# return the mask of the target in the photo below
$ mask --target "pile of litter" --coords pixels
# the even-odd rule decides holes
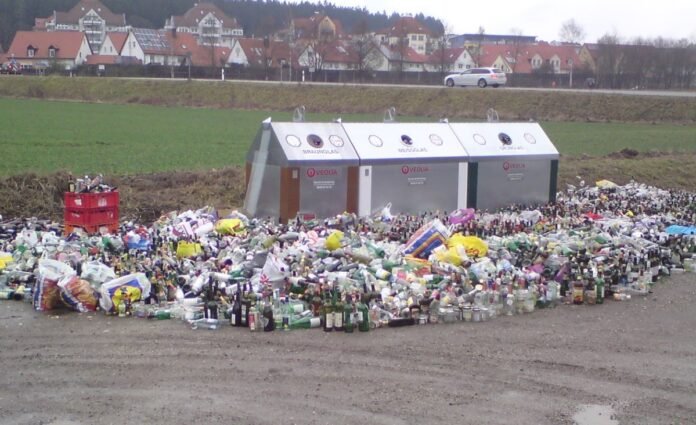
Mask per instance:
[[[62,238],[63,226],[33,218],[0,222],[0,299],[25,300],[41,312],[65,307],[82,313],[100,311],[114,316],[185,320],[195,328],[219,329],[223,323],[258,331],[267,331],[322,327],[326,331],[368,331],[375,328],[462,321],[483,322],[503,315],[512,316],[564,304],[601,304],[607,300],[625,300],[650,293],[661,277],[693,270],[696,247],[696,195],[687,192],[667,191],[634,183],[622,187],[603,180],[593,187],[569,187],[554,203],[533,208],[515,206],[493,213],[465,209],[452,212],[429,212],[416,216],[392,215],[387,207],[369,218],[346,214],[322,220],[295,220],[283,225],[270,220],[250,219],[238,211],[221,217],[211,208],[167,214],[150,226],[121,222],[118,233],[91,236],[75,232]]]

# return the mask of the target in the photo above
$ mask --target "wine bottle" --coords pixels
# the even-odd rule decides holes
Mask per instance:
[[[346,299],[342,310],[344,331],[347,333],[352,333],[354,329],[353,328],[354,325],[352,320],[353,316],[353,307],[352,300],[350,295],[346,295]]]
[[[240,327],[248,327],[249,314],[250,306],[251,308],[251,303],[246,292],[246,284],[242,286],[241,298],[240,302],[241,304],[241,308]]]
[[[264,332],[269,332],[275,330],[275,324],[273,312],[273,309],[270,302],[266,302],[264,306],[263,311]]]
[[[605,295],[604,293],[605,291],[604,287],[605,283],[603,278],[601,274],[597,277],[597,278],[595,282],[596,298],[596,303],[599,304],[603,304],[604,299]]]
[[[323,328],[324,332],[329,332],[333,331],[334,325],[333,321],[334,317],[331,302],[328,291],[325,294],[324,303],[322,308],[323,324]]]
[[[361,297],[357,307],[358,313],[358,328],[360,332],[366,332],[370,330],[369,310],[367,306]]]
[[[332,299],[333,321],[333,325],[334,331],[337,331],[341,332],[345,330],[343,318],[344,311],[343,308],[343,304],[339,296],[339,289],[334,289]]]

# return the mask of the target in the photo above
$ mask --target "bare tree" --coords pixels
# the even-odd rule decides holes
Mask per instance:
[[[428,52],[434,57],[437,71],[442,76],[451,71],[454,64],[451,57],[449,58],[450,51],[448,47],[448,33],[452,30],[449,26],[443,23],[442,28],[438,30],[433,38],[429,41]]]
[[[485,37],[485,29],[483,26],[479,26],[478,31],[477,43],[475,47],[474,46],[474,50],[473,54],[475,58],[476,66],[481,66],[480,61],[482,54],[482,49],[483,41]]]
[[[522,40],[523,32],[520,28],[512,28],[509,33],[514,36],[513,41],[509,54],[506,58],[511,67],[510,71],[512,75],[512,79],[514,80],[516,70],[518,64],[520,60],[524,55],[522,54],[523,48]]]
[[[404,65],[407,57],[409,46],[409,41],[408,34],[404,25],[397,25],[396,35],[397,39],[396,52],[392,49],[392,59],[394,59],[397,65],[396,71],[398,75],[398,79],[400,82],[403,78],[404,72]]]
[[[621,62],[623,58],[621,51],[620,41],[619,36],[615,34],[606,34],[597,41],[598,46],[597,59],[597,73],[598,83],[603,86],[611,88],[618,88],[620,85],[620,77],[622,66]]]
[[[559,36],[562,41],[575,44],[579,44],[583,42],[586,36],[585,30],[573,19],[569,19],[562,23],[562,25],[559,31]]]
[[[646,86],[648,78],[653,71],[655,66],[655,48],[651,45],[649,40],[640,38],[636,38],[629,45],[622,48],[623,53],[622,70],[622,84],[633,88]]]
[[[365,73],[370,71],[371,66],[371,61],[369,60],[372,52],[375,48],[374,42],[373,42],[369,33],[369,29],[367,21],[363,18],[356,25],[354,29],[353,45],[357,56],[357,72],[359,80],[363,81]]]

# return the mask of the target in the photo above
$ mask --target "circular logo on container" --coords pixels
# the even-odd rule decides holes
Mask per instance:
[[[406,175],[410,173],[409,172],[410,170],[408,166],[402,166],[401,170],[402,174]]]
[[[525,133],[524,136],[524,137],[528,143],[533,144],[537,143],[536,142],[536,138],[533,135],[529,133]]]
[[[307,141],[310,146],[316,149],[318,149],[322,148],[324,144],[322,138],[314,134],[311,134],[307,136]]]
[[[434,145],[439,146],[443,145],[443,139],[439,136],[435,134],[431,134],[433,135],[430,135],[430,140]]]
[[[301,141],[298,137],[293,135],[290,135],[286,137],[286,143],[291,146],[294,147],[298,147],[301,145]]]
[[[316,174],[316,170],[313,168],[308,168],[306,172],[306,174],[309,178],[313,178]]]
[[[368,139],[370,143],[371,144],[376,147],[381,147],[383,146],[383,142],[382,139],[375,135],[371,135]]]
[[[484,145],[486,144],[486,140],[485,137],[479,134],[474,134],[473,137],[474,142],[480,145]]]
[[[499,133],[498,137],[501,142],[505,145],[510,145],[512,144],[512,140],[510,136],[505,133]]]
[[[409,146],[409,147],[413,146],[413,142],[411,138],[407,135],[402,135],[401,137],[401,141],[405,146]]]
[[[329,140],[332,145],[336,147],[342,147],[344,146],[344,142],[342,138],[341,137],[336,135],[333,135],[329,137]]]
[[[503,164],[503,169],[506,171],[508,171],[510,167],[510,166],[509,162],[505,161]]]

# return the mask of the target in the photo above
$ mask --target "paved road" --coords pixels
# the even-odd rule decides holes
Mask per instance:
[[[451,88],[447,88],[443,86],[423,85],[389,84],[369,84],[347,83],[313,82],[305,82],[301,83],[295,82],[266,81],[248,80],[229,80],[228,78],[227,82],[243,84],[276,85],[295,85],[300,84],[314,86],[364,87],[385,87],[426,89],[439,90],[443,89],[448,90],[489,90],[512,91],[546,92],[561,93],[575,93],[591,95],[603,94],[614,95],[647,96],[674,97],[679,97],[696,98],[696,90],[688,91],[646,90],[631,90],[587,89],[547,88],[505,87],[493,88],[491,87],[483,89],[477,87],[461,88],[463,87]],[[136,78],[135,79],[170,81],[186,81],[186,79]],[[207,82],[218,82],[221,80],[201,79],[194,79],[194,81]]]

